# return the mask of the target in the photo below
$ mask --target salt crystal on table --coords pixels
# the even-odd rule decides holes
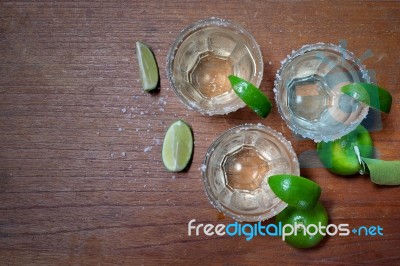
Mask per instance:
[[[122,113],[126,113],[127,109],[126,108],[122,108],[121,111]]]

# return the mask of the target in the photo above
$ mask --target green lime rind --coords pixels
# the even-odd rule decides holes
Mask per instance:
[[[285,242],[294,247],[304,249],[313,247],[319,244],[326,234],[326,230],[325,228],[328,224],[329,217],[327,212],[325,208],[320,201],[313,208],[304,210],[289,206],[286,208],[275,217],[275,223],[282,223],[285,232],[290,233],[285,230],[290,230],[290,228],[284,225],[290,224],[295,231],[291,234],[286,235]],[[321,231],[319,231],[313,235],[307,233],[307,231],[302,230],[301,224],[306,228],[312,224],[316,226],[321,226]]]
[[[392,97],[390,93],[385,89],[374,84],[366,83],[354,83],[343,86],[341,89],[342,92],[354,98],[355,99],[364,103],[375,109],[379,110],[386,113],[390,113],[392,102]]]
[[[172,172],[178,172],[183,170],[187,167],[191,160],[193,151],[193,137],[191,127],[182,120],[178,120],[171,124],[171,125],[166,132],[163,143],[162,152],[162,158],[164,165],[166,169]]]
[[[149,47],[145,44],[141,42],[136,42],[136,46],[137,60],[139,68],[139,73],[142,86],[144,91],[151,91],[157,88],[159,83],[159,73],[157,63],[154,55]]]
[[[328,142],[319,142],[317,145],[317,152],[320,160],[324,166],[326,168],[331,172],[336,174],[345,176],[357,174],[362,168],[355,152],[354,147],[357,146],[362,157],[371,157],[373,154],[374,148],[372,139],[367,129],[361,125],[358,125],[356,129],[336,140]]]
[[[316,183],[306,178],[299,176],[284,174],[274,175],[268,178],[268,183],[271,189],[276,195],[278,197],[289,205],[299,209],[309,209],[313,208],[318,201],[321,193],[321,187]]]
[[[387,161],[362,157],[362,161],[367,165],[369,172],[371,181],[376,184],[381,185],[400,185],[400,161]]]
[[[272,106],[271,102],[267,96],[263,93],[255,86],[249,82],[238,77],[233,75],[229,75],[228,78],[231,84],[233,89],[240,99],[249,107],[261,117],[263,118],[267,117],[271,110]]]

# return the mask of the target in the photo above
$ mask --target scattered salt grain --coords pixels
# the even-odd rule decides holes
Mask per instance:
[[[144,148],[144,152],[146,153],[152,150],[152,146],[148,146]]]
[[[166,100],[162,97],[158,99],[158,104],[161,104],[165,106],[167,104]]]
[[[121,112],[125,114],[127,110],[125,107],[121,109]]]
[[[122,152],[121,154],[124,158],[126,156],[126,152]]]

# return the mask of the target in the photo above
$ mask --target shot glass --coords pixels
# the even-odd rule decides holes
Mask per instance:
[[[331,141],[339,138],[355,129],[367,115],[369,107],[340,92],[341,87],[349,83],[370,82],[370,77],[365,67],[354,55],[343,47],[331,44],[318,43],[304,46],[299,50],[294,52],[284,61],[276,76],[274,92],[278,109],[283,119],[291,130],[295,133],[318,142],[323,141]]]
[[[183,103],[190,108],[209,115],[226,114],[241,108],[245,105],[234,92],[227,77],[233,74],[249,81],[257,86],[261,83],[263,72],[263,61],[260,49],[253,36],[241,26],[226,20],[215,18],[210,18],[195,23],[182,31],[173,44],[167,58],[167,76],[173,89]]]
[[[246,124],[232,128],[221,135],[210,147],[205,157],[202,167],[202,177],[207,195],[212,205],[220,211],[236,220],[250,222],[261,221],[274,216],[284,209],[287,205],[274,194],[270,188],[267,181],[270,176],[277,174],[288,174],[299,175],[299,163],[290,143],[279,132],[260,124]]]

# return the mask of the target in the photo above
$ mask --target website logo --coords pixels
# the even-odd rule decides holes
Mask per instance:
[[[259,222],[254,224],[234,222],[227,225],[223,224],[216,224],[218,225],[200,223],[195,225],[196,221],[194,218],[188,222],[188,236],[193,236],[191,235],[199,236],[203,234],[207,236],[214,236],[212,235],[222,236],[227,235],[232,237],[236,236],[240,237],[244,236],[248,242],[257,236],[263,236],[280,237],[284,241],[287,236],[302,234],[312,236],[317,234],[333,236],[347,236],[352,233],[359,236],[383,236],[383,228],[378,225],[354,227],[352,230],[349,224],[329,224],[325,226],[320,223],[318,225],[312,224],[306,226],[300,223],[281,225],[283,223],[263,225]]]

